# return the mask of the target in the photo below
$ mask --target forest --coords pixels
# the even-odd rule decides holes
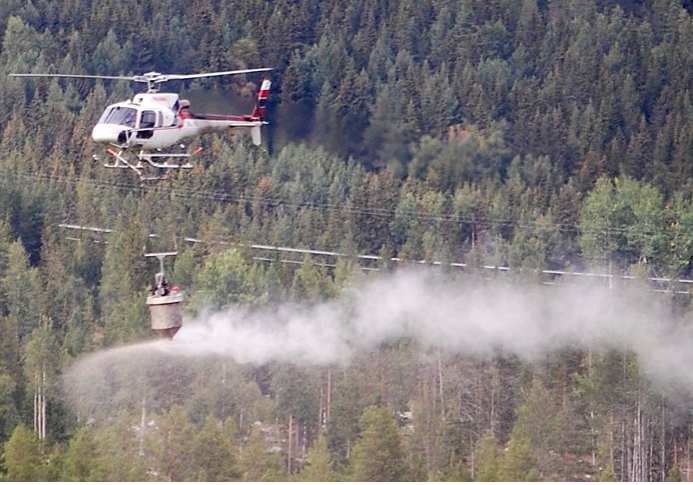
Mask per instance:
[[[225,0],[2,0],[0,8],[0,230],[0,478],[10,481],[665,481],[690,480],[693,388],[688,350],[693,350],[693,94],[693,4],[688,0]],[[106,80],[8,77],[12,73],[131,75],[152,71],[181,74],[272,66],[264,144],[256,148],[244,134],[214,134],[190,141],[203,147],[191,170],[142,183],[132,171],[109,170],[91,156],[106,151],[91,140],[91,130],[107,104],[132,98],[141,85]],[[160,342],[152,332],[145,300],[158,265],[143,253],[173,250],[168,277],[186,293],[185,326],[172,342]],[[189,96],[193,104],[236,113],[252,105],[261,77],[250,74],[167,84],[165,88]]]

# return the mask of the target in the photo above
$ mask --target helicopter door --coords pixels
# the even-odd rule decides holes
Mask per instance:
[[[137,138],[146,139],[153,137],[153,128],[155,128],[157,123],[157,119],[156,112],[151,110],[143,110],[140,115],[139,130],[137,134]]]

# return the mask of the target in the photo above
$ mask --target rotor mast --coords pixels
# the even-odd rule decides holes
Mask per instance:
[[[147,93],[151,93],[151,94],[159,92],[159,84],[166,81],[165,76],[159,73],[155,72],[148,72],[141,76],[136,76],[132,79],[137,82],[147,82]]]

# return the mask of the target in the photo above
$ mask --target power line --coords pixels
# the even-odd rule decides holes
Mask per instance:
[[[65,175],[53,175],[42,173],[33,173],[0,169],[0,174],[12,174],[31,180],[76,185],[83,181],[96,188],[111,189],[143,194],[153,191],[166,192],[173,198],[206,200],[226,204],[232,203],[241,204],[261,204],[266,207],[283,207],[298,210],[320,210],[337,213],[380,217],[394,219],[399,216],[406,216],[420,221],[464,224],[480,227],[500,226],[533,229],[537,228],[537,221],[530,223],[512,219],[483,216],[469,218],[451,214],[442,214],[427,212],[422,210],[406,211],[355,205],[348,203],[322,203],[310,202],[294,203],[278,197],[232,195],[219,192],[159,186],[154,187],[140,184],[104,180]],[[629,234],[633,232],[629,226],[602,226],[597,229],[588,230],[575,224],[550,222],[550,225],[563,232],[608,235]],[[637,235],[648,236],[659,234],[668,235],[677,234],[673,231],[655,227],[645,231],[641,226]]]
[[[412,264],[436,267],[447,267],[461,269],[480,269],[485,271],[506,273],[511,272],[522,272],[507,266],[493,265],[484,265],[476,266],[463,263],[420,260],[407,260],[397,257],[385,258],[381,256],[364,254],[351,255],[339,252],[314,249],[296,248],[275,245],[232,243],[225,241],[206,241],[202,239],[190,237],[182,237],[183,241],[194,244],[209,243],[240,247],[246,247],[252,250],[336,258],[337,259],[354,259],[379,263],[385,260],[397,264]],[[654,277],[640,278],[630,275],[616,275],[607,273],[542,269],[535,272],[551,278],[563,277],[592,278],[611,281],[617,280],[628,281],[647,281],[660,287],[652,290],[656,292],[692,295],[691,290],[677,290],[676,286],[682,285],[686,286],[693,285],[693,279],[677,279],[665,277]],[[63,223],[58,226],[64,229],[110,235],[114,233],[113,229]],[[252,256],[253,260],[264,262],[280,262],[286,264],[303,265],[304,261],[285,259],[278,259],[261,256]],[[317,266],[335,267],[335,264],[311,262]],[[360,266],[363,271],[378,271],[379,268]],[[149,234],[148,238],[159,238],[158,234]],[[550,281],[543,284],[552,284]]]

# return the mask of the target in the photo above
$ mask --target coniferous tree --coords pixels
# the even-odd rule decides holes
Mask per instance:
[[[509,440],[507,449],[501,461],[498,480],[502,481],[515,482],[523,481],[536,482],[540,476],[537,467],[537,457],[528,439],[519,439],[514,437]]]
[[[105,426],[94,429],[94,437],[96,442],[97,460],[90,470],[90,479],[97,481],[148,481],[148,463],[144,459],[151,451],[146,441],[147,437],[146,430],[136,430],[133,423],[138,423],[139,419],[134,418],[124,411],[120,411],[118,415]],[[81,446],[85,446],[90,440],[86,439],[76,442]],[[140,454],[141,449],[145,455]]]
[[[359,421],[359,426],[361,430],[359,437],[354,447],[353,455],[351,459],[351,478],[356,481],[404,481],[408,476],[409,470],[403,450],[400,436],[395,423],[386,408],[377,406],[371,406],[365,410]]]
[[[333,462],[327,444],[327,440],[325,435],[321,434],[313,444],[308,455],[308,463],[304,468],[297,476],[300,481],[309,482],[332,482],[337,481],[338,475],[333,468]]]
[[[99,451],[97,447],[97,441],[93,429],[86,427],[82,427],[74,434],[69,443],[69,447],[65,454],[62,474],[61,479],[67,481],[90,481],[98,477],[102,476],[99,470]]]
[[[1,283],[4,293],[4,301],[10,316],[16,319],[18,326],[18,337],[20,341],[27,337],[39,324],[39,318],[40,312],[38,295],[40,295],[39,273],[37,269],[29,267],[28,256],[20,242],[15,242],[10,245],[8,252],[8,266]]]
[[[239,463],[244,481],[260,481],[267,470],[268,466],[268,455],[262,430],[257,426],[253,426],[252,431],[245,445],[241,450]]]
[[[494,435],[491,431],[486,431],[479,440],[475,446],[474,455],[475,468],[474,479],[476,481],[486,482],[499,480],[500,474],[500,463],[498,453],[498,443]]]
[[[190,452],[190,468],[192,477],[202,481],[234,481],[240,479],[240,474],[237,468],[236,459],[233,451],[234,445],[230,440],[228,434],[224,433],[222,427],[213,416],[208,415],[201,427],[193,436]]]
[[[3,423],[0,427],[0,442],[4,443],[9,439],[12,432],[16,427],[20,420],[20,415],[15,401],[15,397],[17,393],[17,385],[12,376],[5,372],[0,373],[0,423]]]
[[[191,438],[195,433],[195,429],[189,421],[185,410],[179,405],[174,405],[168,411],[157,420],[157,430],[149,436],[148,450],[154,461],[154,466],[158,473],[170,480],[177,481],[199,477],[196,472],[200,470],[193,469],[194,460],[199,455],[190,453],[192,445]]]
[[[9,440],[4,444],[3,451],[3,459],[6,470],[6,479],[14,481],[41,481],[45,478],[43,460],[40,451],[37,435],[22,424],[19,424],[13,432]]]

